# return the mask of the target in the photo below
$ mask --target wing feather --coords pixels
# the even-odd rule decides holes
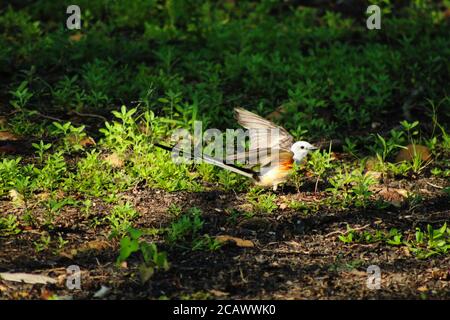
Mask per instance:
[[[235,117],[240,125],[249,130],[250,144],[250,150],[269,148],[282,149],[290,150],[294,140],[287,130],[280,126],[279,126],[268,120],[263,118],[256,114],[241,108],[235,108]],[[278,133],[274,137],[274,132]]]
[[[264,148],[266,149],[252,150],[247,151],[235,154],[236,155],[227,156],[226,160],[228,161],[239,162],[247,167],[251,167],[257,165],[262,167],[279,165],[283,163],[289,162],[293,162],[293,158],[294,154],[290,150],[282,149],[278,149]]]

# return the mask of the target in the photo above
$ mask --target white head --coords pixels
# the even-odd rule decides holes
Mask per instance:
[[[299,164],[303,158],[307,155],[309,151],[318,149],[316,147],[305,141],[300,141],[296,142],[292,145],[291,150],[294,154],[293,158],[296,163]]]

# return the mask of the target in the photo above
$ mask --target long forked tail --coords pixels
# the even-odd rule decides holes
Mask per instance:
[[[258,176],[257,173],[249,169],[241,168],[231,164],[226,164],[221,161],[214,158],[205,154],[203,154],[200,159],[207,163],[211,164],[216,166],[233,172],[253,179],[258,180]],[[184,151],[175,147],[166,146],[159,143],[154,143],[154,145],[160,148],[168,151],[171,152],[175,151],[176,152],[180,152]],[[196,159],[195,155],[191,153],[190,156],[192,160]]]

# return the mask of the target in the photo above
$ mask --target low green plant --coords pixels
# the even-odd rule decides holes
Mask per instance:
[[[339,235],[338,238],[341,241],[345,243],[359,242],[366,243],[374,243],[383,240],[385,236],[384,235],[381,231],[378,230],[374,232],[376,233],[372,233],[365,231],[358,231],[354,229],[352,229],[348,224],[347,227],[347,231],[343,234]]]
[[[58,234],[57,243],[58,241],[57,246],[58,250],[60,250],[64,248],[67,243],[68,245],[69,241],[70,240],[65,240],[61,234]]]
[[[117,264],[119,265],[124,262],[134,253],[138,252],[140,253],[141,261],[138,268],[141,280],[142,283],[146,283],[154,274],[157,270],[167,271],[170,267],[169,263],[167,259],[167,253],[159,251],[157,245],[154,243],[149,243],[141,239],[144,233],[140,230],[129,228],[120,241],[120,246],[119,255],[117,259]]]
[[[46,234],[42,234],[39,240],[33,242],[36,253],[49,249],[51,242],[52,239],[50,234],[44,233]]]
[[[14,215],[10,214],[5,217],[0,217],[0,236],[7,236],[19,234],[22,231],[19,227],[19,222],[17,221],[17,217]]]
[[[344,140],[343,150],[344,152],[352,155],[355,157],[358,157],[356,156],[356,152],[357,144],[353,140],[347,137]]]
[[[29,90],[27,81],[22,81],[18,87],[14,90],[10,91],[11,96],[12,95],[13,99],[10,100],[10,104],[15,108],[22,111],[33,96],[33,93]]]
[[[17,179],[23,177],[23,172],[24,166],[21,164],[22,158],[18,157],[14,159],[9,159],[5,158],[0,161],[0,196],[7,194],[10,190],[16,187]],[[25,167],[28,168],[30,167]]]
[[[393,229],[390,229],[388,234],[386,237],[386,243],[390,245],[398,246],[402,244],[403,243],[402,240],[403,235],[395,228],[391,228]]]
[[[48,150],[53,146],[50,143],[46,144],[41,140],[39,143],[40,144],[34,143],[32,143],[33,148],[36,149],[36,153],[38,154],[39,162],[42,163],[43,163],[44,159],[44,156],[47,150]]]
[[[109,215],[107,215],[104,219],[108,222],[111,229],[111,237],[115,237],[124,235],[132,226],[133,220],[137,218],[139,214],[132,206],[129,202],[124,203],[126,204],[121,204],[114,206]]]
[[[354,202],[356,207],[361,207],[365,208],[369,202],[370,198],[372,195],[372,191],[370,191],[371,186],[375,185],[375,180],[369,175],[357,172],[359,173],[353,174],[354,183],[351,189],[354,196]]]
[[[432,256],[446,254],[450,251],[450,228],[448,228],[446,223],[435,230],[431,225],[427,225],[426,232],[417,227],[414,238],[407,237],[397,229],[395,228],[390,229],[389,232],[385,232],[378,230],[373,233],[366,231],[360,231],[350,228],[347,224],[347,230],[345,233],[338,236],[339,240],[345,243],[369,243],[380,242],[395,246],[404,246],[413,253],[419,259],[425,259]]]
[[[319,150],[312,152],[308,161],[308,165],[313,173],[317,177],[315,187],[315,192],[317,192],[318,184],[320,180],[327,171],[332,168],[332,164],[333,158],[331,151],[331,143],[328,151],[324,150]]]
[[[223,245],[213,237],[212,237],[207,234],[201,235],[200,232],[203,228],[204,222],[201,216],[201,210],[195,207],[189,209],[185,214],[181,214],[180,208],[176,208],[170,207],[171,212],[175,211],[175,216],[178,219],[170,225],[166,230],[166,236],[167,242],[173,246],[177,246],[183,248],[193,250],[193,251],[198,250],[217,251]]]
[[[196,239],[192,242],[192,249],[193,251],[197,250],[202,251],[204,250],[209,251],[215,251],[219,250],[222,246],[223,244],[214,237],[212,237],[207,234],[204,235]]]
[[[59,188],[62,181],[64,175],[67,171],[67,164],[65,159],[63,155],[64,151],[57,151],[47,157],[43,163],[43,168],[33,167],[34,174],[36,175],[35,188],[39,190],[49,191],[53,191]]]
[[[235,173],[224,170],[221,170],[216,174],[219,184],[227,191],[235,190],[239,191],[243,189],[246,185],[243,178]]]
[[[353,204],[357,207],[361,207],[365,208],[368,205],[373,192],[369,189],[377,182],[369,175],[363,173],[361,168],[353,170],[349,173],[346,168],[339,168],[335,175],[331,176],[328,180],[332,187],[325,189],[333,195],[333,201],[339,204],[343,207]]]
[[[382,136],[380,134],[376,134],[375,145],[370,147],[377,157],[380,163],[384,164],[391,155],[397,150],[402,147],[402,145],[405,141],[405,139],[403,131],[395,130],[390,130],[390,136],[387,140]]]
[[[45,223],[49,226],[53,225],[53,220],[55,216],[59,214],[62,208],[66,206],[73,206],[77,205],[77,201],[70,198],[67,198],[59,199],[55,197],[52,197],[45,201],[44,200],[44,205],[46,209],[45,217],[46,217]]]
[[[314,213],[319,211],[321,205],[320,201],[307,202],[296,200],[292,200],[288,203],[288,207],[297,211],[300,211],[306,214],[309,213]]]
[[[181,209],[183,208],[178,205],[173,203],[172,202],[169,206],[167,211],[176,218],[177,218],[181,215],[183,210]]]
[[[169,243],[174,244],[179,243],[183,244],[191,242],[197,238],[200,231],[203,228],[204,222],[201,217],[201,210],[195,207],[189,209],[187,213],[179,217],[179,219],[171,224],[167,231],[167,239]]]
[[[151,146],[151,140],[148,136],[156,125],[157,120],[151,112],[147,112],[138,117],[145,120],[141,125],[136,121],[135,116],[138,110],[134,108],[128,110],[126,106],[122,106],[120,111],[112,111],[115,118],[120,121],[106,122],[105,127],[99,130],[105,136],[100,142],[101,144],[109,149],[114,151],[121,155],[128,151],[133,150],[139,154],[142,149],[142,152],[148,152]]]
[[[57,137],[60,137],[62,142],[62,147],[65,153],[77,152],[84,150],[83,139],[87,139],[87,134],[84,132],[85,128],[83,125],[78,127],[74,126],[71,122],[67,122],[62,124],[58,122],[53,122],[53,126],[50,130],[51,134]]]
[[[444,225],[439,228],[435,229],[430,225],[427,225],[426,231],[422,231],[420,228],[416,228],[415,239],[407,242],[409,250],[413,252],[418,258],[424,259],[435,255],[446,254],[450,251],[450,227],[449,229],[446,222]]]
[[[276,204],[277,196],[271,193],[264,193],[264,189],[256,188],[252,188],[248,194],[247,193],[247,198],[249,202],[257,213],[270,214],[277,209],[278,209],[278,205]]]

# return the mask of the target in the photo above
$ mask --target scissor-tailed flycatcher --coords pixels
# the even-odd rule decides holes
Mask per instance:
[[[257,159],[257,163],[252,164],[260,167],[259,171],[244,167],[240,167],[227,163],[204,154],[202,158],[203,161],[242,175],[254,179],[257,185],[266,186],[272,186],[274,191],[277,189],[278,184],[285,182],[292,171],[294,163],[300,163],[303,158],[307,155],[309,151],[317,148],[305,141],[299,141],[295,142],[292,136],[283,128],[277,125],[272,122],[242,108],[235,108],[235,116],[239,124],[249,130],[250,146],[248,151],[238,153],[227,157],[227,162],[232,161],[237,161],[245,164],[249,159]],[[154,145],[170,151],[181,151],[159,144]]]

